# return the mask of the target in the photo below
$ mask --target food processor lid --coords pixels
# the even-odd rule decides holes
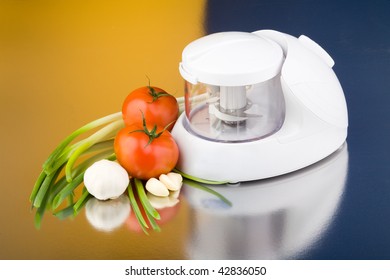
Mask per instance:
[[[180,63],[179,70],[183,78],[193,84],[200,82],[208,84],[223,86],[241,86],[255,84],[271,79],[280,72],[284,58],[282,49],[278,44],[267,38],[250,33],[242,32],[222,32],[209,35],[194,41],[185,47],[182,54],[182,62]]]

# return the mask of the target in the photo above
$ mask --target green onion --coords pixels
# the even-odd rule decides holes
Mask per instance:
[[[145,229],[149,228],[149,227],[146,222],[142,215],[142,214],[139,208],[133,192],[131,181],[128,187],[128,193],[130,201],[131,208],[132,208],[139,223],[143,231],[147,234],[148,234],[147,230]]]
[[[35,226],[38,230],[41,226],[42,220],[45,213],[48,202],[49,194],[50,193],[46,192],[45,193],[35,214],[34,221]],[[48,190],[49,191],[52,185],[49,185]]]
[[[121,112],[117,112],[93,121],[81,127],[74,131],[61,142],[53,151],[43,165],[43,169],[39,175],[35,183],[29,198],[33,207],[37,208],[35,219],[35,225],[38,229],[41,226],[42,218],[48,207],[53,211],[59,207],[68,198],[68,205],[64,208],[54,212],[55,216],[61,219],[77,215],[82,208],[91,196],[84,187],[81,195],[75,204],[73,198],[75,189],[82,184],[84,173],[88,167],[98,160],[105,158],[111,160],[116,160],[113,144],[115,135],[124,125]],[[150,203],[146,195],[143,183],[138,179],[132,179],[127,189],[130,200],[131,206],[143,231],[148,234],[149,226],[140,210],[144,210],[146,216],[152,229],[156,231],[161,230],[156,221],[161,218],[159,213]],[[206,180],[189,175],[175,169],[174,171],[181,174],[185,178],[184,182],[188,185],[208,192],[216,196],[229,205],[232,203],[217,192],[200,184],[208,184],[212,185],[229,183],[226,181],[214,181]],[[182,113],[184,109],[184,96],[177,99],[179,106],[179,112]],[[81,135],[93,130],[96,131],[85,138],[76,142],[75,139]],[[60,178],[58,178],[64,168],[66,173]],[[139,202],[137,202],[136,195],[138,196]],[[75,165],[79,159],[80,163]]]
[[[93,121],[81,127],[73,132],[60,143],[56,148],[50,155],[43,165],[43,169],[46,169],[52,165],[57,158],[62,152],[65,148],[68,145],[77,137],[82,134],[98,127],[109,123],[115,121],[120,120],[122,119],[122,115],[121,111],[116,113],[112,114]]]
[[[34,202],[34,201],[39,190],[41,186],[47,175],[46,174],[44,171],[42,171],[39,176],[36,182],[35,183],[29,199],[31,201],[29,202]]]
[[[161,230],[157,223],[156,222],[153,216],[148,212],[146,212],[147,217],[151,225],[153,230],[156,231],[160,232]]]
[[[61,171],[61,168],[59,168],[56,172],[46,176],[41,185],[35,197],[34,196],[33,206],[37,208],[41,207],[42,202],[48,190],[52,184],[57,178],[59,175]]]
[[[52,214],[61,220],[63,220],[74,215],[74,205],[69,205],[69,206],[54,213]]]
[[[230,206],[231,208],[232,204],[229,200],[219,193],[210,188],[209,188],[194,181],[186,179],[184,179],[184,183],[190,186],[207,192],[213,195],[214,195],[220,199],[229,206]]]
[[[139,179],[134,179],[139,199],[140,199],[141,203],[145,210],[145,212],[149,213],[153,218],[160,220],[160,216],[157,210],[153,208],[148,199],[145,192],[144,187],[142,183]]]
[[[81,196],[77,202],[73,205],[74,214],[77,214],[89,199],[90,198],[92,197],[88,192],[84,186],[83,192]]]
[[[201,183],[212,185],[220,185],[229,183],[229,181],[216,181],[199,178],[185,173],[175,168],[174,171],[180,174],[185,178],[189,179],[196,182]]]
[[[52,204],[52,208],[53,210],[57,209],[66,198],[73,193],[73,192],[82,182],[85,171],[83,171],[72,180],[72,182],[68,183],[54,198]]]
[[[67,162],[75,149],[79,147],[82,143],[84,143],[89,139],[85,139],[75,144],[70,147],[67,147],[61,155],[55,162],[52,167],[49,168],[45,170],[46,174],[49,174],[58,169],[59,167]],[[113,152],[113,147],[114,139],[109,139],[97,143],[93,145],[88,149],[83,152],[83,154],[87,154],[106,149],[111,149]]]
[[[87,141],[86,141],[74,150],[67,163],[65,171],[68,182],[72,181],[72,168],[75,162],[81,154],[87,150],[95,144],[107,138],[110,138],[114,136],[119,129],[123,127],[123,122],[124,121],[120,120],[112,123],[103,128],[94,134],[87,138]]]

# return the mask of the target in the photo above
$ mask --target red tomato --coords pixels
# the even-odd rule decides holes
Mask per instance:
[[[178,119],[179,109],[178,103],[175,97],[169,94],[161,88],[149,86],[145,86],[132,91],[126,98],[122,107],[122,113],[124,121],[126,125],[137,124],[142,124],[142,115],[141,111],[143,112],[144,116],[148,123],[155,124],[159,126],[165,127],[169,124],[168,130],[170,131],[173,127],[175,121]]]
[[[114,147],[118,162],[125,168],[132,177],[145,180],[154,177],[170,172],[176,165],[179,155],[179,150],[177,145],[170,132],[160,127],[155,126],[156,130],[154,132],[154,128],[147,128],[140,125],[130,125],[132,126],[127,126],[119,131],[115,138]]]

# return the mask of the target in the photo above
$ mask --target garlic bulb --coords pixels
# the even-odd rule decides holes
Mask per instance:
[[[120,164],[116,162],[103,159],[94,163],[85,171],[84,178],[84,184],[87,189],[89,193],[99,200],[103,200],[112,199],[116,198],[123,194],[129,184],[129,177],[127,172]]]
[[[99,230],[107,232],[112,231],[117,228],[124,224],[129,215],[131,211],[129,199],[126,195],[120,195],[117,199],[113,199],[108,201],[101,201],[94,198],[89,199],[86,205],[86,209],[85,213],[88,221],[93,227]]]

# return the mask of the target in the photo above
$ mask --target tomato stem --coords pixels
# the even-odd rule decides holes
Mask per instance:
[[[158,133],[157,134],[157,129],[158,129],[157,125],[154,125],[152,129],[150,130],[147,128],[146,121],[144,114],[142,110],[140,110],[140,111],[142,115],[142,123],[143,129],[133,130],[135,131],[131,131],[128,133],[140,132],[146,134],[149,138],[148,143],[144,146],[146,147],[152,143],[154,139],[155,139],[161,136],[173,122],[170,123],[166,126]]]
[[[163,91],[161,92],[157,92],[154,87],[152,87],[150,83],[150,79],[146,74],[146,76],[148,80],[148,84],[147,88],[149,89],[149,93],[153,98],[152,102],[149,103],[152,103],[160,98],[160,97],[165,96],[169,96],[171,95]]]
[[[154,88],[149,85],[150,86],[147,86],[149,90],[149,93],[153,98],[152,102],[149,103],[152,103],[157,100],[161,97],[165,96],[169,96],[171,95],[165,92],[157,92]]]

